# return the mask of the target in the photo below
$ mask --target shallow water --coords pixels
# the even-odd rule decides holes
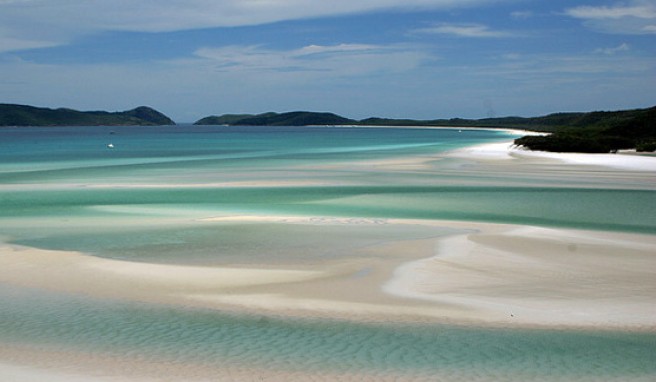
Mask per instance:
[[[446,151],[474,144],[509,139],[507,133],[487,131],[337,128],[179,126],[175,127],[0,128],[0,240],[45,249],[78,251],[97,256],[150,263],[194,265],[304,265],[351,258],[359,251],[382,243],[430,238],[461,232],[455,228],[387,225],[387,218],[467,220],[651,233],[656,233],[656,189],[630,183],[606,184],[603,178],[561,174],[553,184],[517,175],[480,171],[468,161],[443,156]],[[357,323],[337,320],[294,319],[235,314],[184,307],[111,301],[0,285],[0,344],[116,356],[137,355],[141,361],[162,360],[176,364],[228,365],[295,372],[340,372],[430,380],[647,380],[656,376],[656,334],[644,333],[477,328],[464,326]],[[369,220],[361,225],[248,223],[218,222],[205,219],[239,215],[330,216]]]
[[[656,372],[656,334],[550,330],[501,329],[450,326],[446,325],[368,324],[331,320],[294,319],[236,315],[212,311],[161,307],[69,297],[64,299],[54,294],[2,289],[0,299],[4,308],[0,312],[0,341],[28,345],[36,349],[57,349],[61,351],[91,352],[121,357],[127,352],[137,354],[140,361],[161,360],[175,364],[193,363],[210,367],[246,366],[260,369],[313,372],[317,373],[337,370],[347,374],[365,371],[369,374],[382,376],[389,374],[432,380],[430,376],[439,375],[447,380],[630,380],[649,380]]]
[[[10,128],[0,130],[0,188],[0,219],[56,217],[129,217],[146,218],[148,207],[156,218],[185,211],[191,216],[204,217],[215,215],[245,213],[471,220],[545,225],[651,233],[656,232],[656,190],[611,184],[595,184],[582,189],[575,176],[565,181],[556,178],[549,186],[486,174],[469,174],[467,165],[438,155],[448,150],[476,143],[509,138],[506,133],[490,131],[388,129],[259,127],[213,127],[179,126],[175,127]],[[425,168],[397,168],[367,163],[408,157],[433,158],[434,162]],[[239,187],[240,182],[269,182],[256,187]],[[105,148],[108,142],[113,142],[115,149]],[[302,182],[319,182],[316,187]]]

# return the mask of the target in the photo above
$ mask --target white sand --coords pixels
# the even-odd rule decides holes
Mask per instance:
[[[416,225],[470,229],[477,233],[443,238],[392,242],[374,246],[352,256],[348,261],[342,259],[317,263],[314,269],[267,269],[199,267],[142,263],[98,258],[74,252],[47,251],[11,245],[0,246],[0,283],[108,298],[192,305],[305,316],[330,316],[369,320],[389,319],[400,320],[429,319],[486,324],[507,324],[533,326],[564,325],[578,327],[613,327],[656,328],[656,236],[463,222],[302,217],[233,216],[217,218],[213,221],[272,222],[283,224],[309,224],[338,225],[369,224]]]
[[[100,258],[75,252],[53,251],[13,245],[0,245],[0,282],[24,287],[39,288],[60,292],[79,294],[86,294],[98,297],[157,302],[174,302],[183,294],[203,293],[209,291],[218,293],[229,291],[233,288],[239,288],[280,283],[292,283],[322,276],[323,271],[238,268],[230,268],[187,266],[155,264]]]
[[[383,286],[385,291],[398,296],[442,303],[460,304],[475,310],[482,320],[545,325],[553,325],[611,327],[656,327],[656,240],[655,236],[516,226],[498,226],[479,233],[453,237],[440,242],[433,257],[410,262],[398,268],[393,279]]]
[[[46,381],[51,382],[89,382],[90,380],[102,382],[116,382],[120,380],[116,378],[95,376],[91,378],[89,375],[72,373],[73,372],[65,372],[59,369],[51,368],[37,368],[33,366],[24,366],[0,362],[0,380],[8,382],[42,382]],[[146,381],[139,378],[139,381]]]
[[[471,146],[453,151],[448,154],[453,157],[473,159],[505,160],[514,159],[511,155],[511,150],[514,145],[512,141],[492,143]]]
[[[453,151],[449,155],[455,157],[479,160],[540,159],[548,159],[566,163],[579,165],[600,166],[613,169],[619,169],[635,171],[643,171],[656,172],[656,156],[637,155],[629,153],[611,154],[558,153],[527,150],[514,145],[512,141],[502,142],[472,146]]]
[[[448,227],[472,231],[467,234],[430,239],[381,243],[352,254],[349,260],[328,260],[288,269],[223,267],[199,267],[142,263],[98,258],[83,253],[42,250],[0,242],[0,284],[96,297],[277,315],[313,316],[370,321],[454,322],[459,324],[534,327],[562,326],[591,329],[656,330],[656,235],[645,235],[468,222],[292,216],[246,215],[222,216],[204,219],[191,215],[184,217],[201,224],[205,221],[231,223],[264,222],[280,224],[322,225],[374,225]],[[619,154],[566,154],[531,152],[513,148],[511,141],[459,149],[447,155],[476,161],[484,165],[466,169],[480,172],[497,171],[501,179],[517,171],[537,177],[553,176],[557,178],[585,176],[606,184],[632,173],[631,185],[655,189],[650,172],[656,171],[656,157]],[[0,380],[23,381],[52,380],[56,381],[113,380],[84,370],[70,369],[70,365],[84,366],[92,370],[115,370],[129,364],[140,370],[143,379],[131,372],[129,380],[163,380],[149,376],[164,375],[171,380],[196,379],[213,380],[218,370],[175,370],[180,366],[150,365],[129,360],[97,360],[98,355],[67,354],[41,349],[16,350],[4,346],[0,351]],[[355,166],[385,166],[401,170],[424,170],[440,156],[360,163]],[[250,187],[315,185],[312,181],[211,183],[207,185]],[[220,375],[225,380],[254,380],[259,371],[224,368]],[[265,370],[268,380],[298,380],[321,379],[316,375],[288,375]],[[361,380],[382,380],[378,376],[362,376]],[[157,210],[154,205],[139,208]],[[159,183],[142,187],[161,187]],[[17,191],[30,186],[18,185]],[[326,376],[324,380],[342,379]]]
[[[602,166],[617,169],[636,171],[643,171],[656,172],[656,156],[652,156],[636,155],[627,153],[613,154],[594,154],[572,153],[556,153],[525,150],[515,147],[511,149],[511,155],[518,157],[531,157],[555,159],[561,161],[572,164]]]

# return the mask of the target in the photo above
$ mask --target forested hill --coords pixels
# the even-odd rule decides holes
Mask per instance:
[[[228,114],[220,116],[212,116],[201,119],[194,124],[198,125],[239,125],[262,126],[298,126],[321,125],[351,125],[358,124],[358,121],[342,117],[332,113],[324,113],[301,111],[296,112],[278,113],[273,112],[254,115],[248,114]]]
[[[552,134],[545,136],[528,136],[515,140],[515,143],[533,150],[567,152],[605,153],[625,149],[636,149],[637,151],[650,152],[656,151],[656,106],[652,108],[613,112],[600,112],[584,113],[574,118],[566,120],[567,123],[557,127]]]
[[[356,126],[423,126],[513,128],[552,133],[545,136],[530,136],[515,140],[516,144],[535,150],[570,152],[610,152],[622,149],[636,149],[640,151],[656,151],[656,106],[651,108],[607,112],[565,113],[558,113],[532,118],[512,117],[477,119],[463,119],[459,118],[427,120],[372,118],[360,120],[349,119],[332,113],[299,111],[286,113],[242,114],[229,114],[204,118],[196,122],[197,125],[244,125],[267,126],[347,125]],[[89,111],[84,112],[65,108],[52,109],[10,104],[0,104],[0,126],[62,126],[175,125],[173,121],[165,115],[151,108],[143,106],[123,112]]]
[[[169,117],[151,108],[143,106],[131,110],[120,112],[92,111],[84,112],[65,108],[53,109],[11,104],[0,104],[0,126],[96,126],[105,125],[109,126],[130,125],[172,125],[176,124]]]
[[[516,128],[526,130],[546,132],[554,132],[562,128],[616,127],[629,123],[636,118],[643,118],[645,113],[649,112],[652,108],[606,112],[589,112],[557,113],[536,117],[510,117],[475,119],[464,119],[460,118],[427,120],[379,118],[375,117],[359,120],[350,119],[331,113],[322,113],[303,111],[283,113],[272,112],[260,114],[228,114],[206,117],[197,121],[195,125],[260,125],[283,126],[326,125],[395,126],[422,126]]]
[[[230,114],[203,118],[195,123],[199,125],[258,125],[281,126],[332,125],[389,126],[484,127],[491,128],[511,128],[551,133],[545,136],[532,136],[519,139],[515,143],[534,150],[569,152],[609,152],[622,149],[636,149],[640,151],[656,151],[656,106],[652,108],[604,112],[556,113],[538,117],[511,117],[476,119],[463,119],[459,118],[428,120],[373,118],[353,120],[331,113],[304,112],[251,114]]]

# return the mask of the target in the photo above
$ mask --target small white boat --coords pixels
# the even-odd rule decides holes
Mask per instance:
[[[114,148],[114,145],[111,143],[110,142],[107,146],[107,148]]]

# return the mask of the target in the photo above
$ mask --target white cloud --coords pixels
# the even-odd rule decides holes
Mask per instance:
[[[575,18],[588,19],[616,19],[628,17],[643,18],[651,19],[656,17],[656,9],[653,5],[645,4],[646,5],[623,6],[608,7],[604,6],[597,7],[595,6],[582,6],[568,9],[565,13]]]
[[[565,14],[571,17],[583,20],[585,25],[592,28],[603,32],[617,34],[656,34],[656,1],[654,0],[633,0],[627,3],[622,3],[611,7],[605,6],[582,6],[566,9]]]
[[[284,111],[300,109],[313,110],[330,110],[341,114],[358,116],[362,113],[372,113],[376,110],[387,111],[392,106],[402,109],[399,105],[413,106],[416,93],[405,93],[399,97],[399,86],[391,85],[395,81],[404,86],[416,67],[429,57],[412,46],[384,46],[357,44],[342,44],[330,46],[313,45],[287,50],[275,50],[257,46],[237,46],[198,49],[196,58],[129,63],[45,64],[23,61],[0,60],[0,99],[13,103],[21,103],[52,107],[70,107],[82,110],[125,110],[141,104],[152,106],[168,114],[178,121],[193,121],[209,114],[243,112]],[[389,103],[381,104],[381,97],[389,97]]]
[[[522,55],[520,60],[513,60],[504,55],[502,62],[490,62],[481,73],[502,78],[525,81],[536,81],[548,87],[550,81],[576,82],[581,83],[588,81],[593,82],[603,78],[607,80],[614,78],[618,79],[631,77],[644,79],[645,75],[654,69],[654,65],[651,59],[631,57],[627,55],[616,55],[610,54],[603,56],[596,54],[566,55],[538,54]],[[623,44],[609,50],[618,51],[628,50],[629,47]],[[601,51],[596,53],[606,53]]]
[[[338,44],[340,45],[329,46],[309,45],[298,50],[293,54],[296,56],[301,56],[323,54],[343,54],[357,52],[367,52],[380,51],[386,49],[380,46],[363,44]]]
[[[8,36],[4,36],[0,35],[0,53],[18,50],[32,49],[41,48],[45,48],[60,45],[56,42],[52,41],[40,41],[32,40],[18,39]]]
[[[197,57],[184,60],[112,63],[46,64],[15,60],[0,60],[0,98],[5,102],[54,107],[70,107],[82,110],[126,110],[143,104],[155,107],[181,122],[190,122],[211,114],[302,110],[331,111],[350,117],[389,116],[425,118],[478,116],[474,115],[486,99],[492,99],[499,115],[520,114],[536,115],[561,110],[620,109],[650,104],[656,83],[653,58],[626,54],[604,55],[589,53],[576,56],[549,54],[511,53],[501,56],[485,56],[466,64],[435,59],[419,52],[421,47],[398,45],[387,46],[358,44],[308,45],[297,49],[275,50],[260,46],[239,46],[199,49]],[[220,67],[231,58],[240,65]],[[479,115],[485,116],[486,108]]]
[[[492,30],[487,26],[480,24],[439,24],[432,27],[419,29],[414,31],[416,33],[439,34],[453,35],[459,37],[482,38],[490,38],[509,37],[513,35],[505,31]]]
[[[600,53],[608,55],[613,55],[619,52],[623,52],[628,51],[630,50],[630,46],[626,43],[623,43],[618,46],[609,48],[600,48],[595,50],[595,53]]]
[[[402,2],[395,0],[187,0],[88,0],[82,1],[60,0],[0,0],[0,23],[14,40],[0,34],[0,40],[6,40],[3,45],[17,49],[35,47],[29,41],[42,41],[46,35],[49,41],[65,44],[78,36],[101,31],[124,31],[157,32],[219,27],[254,25],[289,20],[391,10],[446,9],[498,2],[503,0],[406,0]],[[27,42],[23,44],[15,43],[21,41]]]
[[[515,12],[511,12],[511,17],[518,19],[527,19],[533,17],[533,15],[534,15],[532,11],[513,11]]]
[[[429,58],[427,54],[413,47],[405,45],[395,45],[385,46],[361,44],[340,44],[331,46],[309,45],[298,49],[288,50],[275,50],[264,48],[260,46],[230,46],[213,48],[209,47],[199,49],[194,53],[198,58],[206,60],[217,70],[231,72],[288,72],[292,73],[313,72],[322,72],[322,75],[334,74],[340,76],[366,75],[371,73],[392,72],[400,72],[413,69]]]

